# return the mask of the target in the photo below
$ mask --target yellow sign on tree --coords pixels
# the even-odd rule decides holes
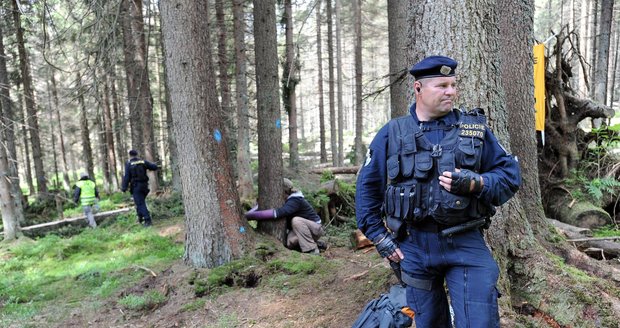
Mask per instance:
[[[545,49],[544,44],[536,44],[533,49],[534,71],[534,85],[535,107],[535,126],[537,131],[544,131],[545,119]]]

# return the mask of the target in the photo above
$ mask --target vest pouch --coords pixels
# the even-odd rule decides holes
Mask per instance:
[[[400,163],[401,167],[401,173],[403,177],[407,178],[412,176],[415,161],[414,159],[417,148],[416,150],[415,138],[414,140],[407,141],[403,143],[402,148],[401,159]]]
[[[442,188],[441,189],[441,200],[439,208],[436,211],[434,216],[435,220],[442,224],[449,225],[454,225],[462,223],[471,219],[471,214],[468,208],[472,200],[470,197],[453,194]]]
[[[464,138],[459,142],[458,149],[462,154],[461,167],[465,167],[472,168],[476,167],[477,159],[481,156],[476,156],[477,151],[476,150],[480,151],[480,146],[481,148],[482,141],[476,138]]]
[[[403,241],[406,236],[406,225],[402,219],[392,216],[387,216],[386,219],[386,224],[387,228],[391,231],[393,237],[399,241]]]
[[[415,153],[415,167],[414,178],[419,179],[428,179],[430,171],[433,165],[433,161],[431,157],[429,152]]]
[[[396,179],[399,175],[400,171],[399,154],[395,154],[389,156],[386,163],[388,176],[389,179],[392,180]]]

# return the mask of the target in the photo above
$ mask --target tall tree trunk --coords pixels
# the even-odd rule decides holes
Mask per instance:
[[[241,199],[248,199],[251,195],[253,191],[253,182],[250,158],[251,154],[250,149],[249,134],[250,130],[249,121],[248,94],[246,73],[247,75],[247,63],[245,36],[245,32],[246,26],[244,18],[244,6],[247,0],[233,0],[234,30],[235,60],[235,75],[236,95],[237,117],[237,168],[239,192]]]
[[[0,137],[6,140],[6,148],[8,151],[7,155],[9,168],[9,178],[12,196],[14,204],[14,214],[18,224],[24,223],[22,198],[23,196],[20,185],[20,181],[18,172],[15,127],[18,120],[12,104],[10,100],[10,89],[9,84],[5,49],[4,49],[2,25],[0,23],[0,109],[2,109],[2,115],[0,115],[0,122],[4,128],[2,133],[0,133]]]
[[[59,182],[60,176],[58,168],[57,154],[56,149],[56,136],[54,126],[53,114],[57,109],[56,104],[53,104],[52,88],[49,81],[52,78],[46,79],[46,87],[48,92],[47,96],[48,102],[48,112],[49,118],[50,134],[51,146],[53,162],[54,174],[52,180],[52,186],[57,192],[60,188],[60,184]],[[50,66],[48,70],[48,75],[53,75],[53,71]]]
[[[337,101],[337,109],[338,124],[336,127],[338,134],[338,153],[337,166],[342,166],[344,161],[344,143],[343,132],[345,128],[344,121],[344,106],[343,99],[344,95],[343,76],[342,49],[342,45],[343,41],[342,37],[341,10],[341,4],[342,0],[335,0],[335,18],[336,40],[336,79],[337,91],[336,95]]]
[[[282,137],[278,82],[278,65],[275,0],[253,0],[254,8],[254,24],[256,80],[258,123],[258,151],[259,173],[259,188],[258,204],[261,209],[274,208],[282,205],[283,201],[282,197],[283,193],[282,180],[283,176],[282,149]],[[286,221],[281,219],[274,221],[259,221],[258,229],[275,237],[284,243],[286,239]]]
[[[110,92],[112,103],[112,111],[114,126],[114,137],[117,141],[116,143],[117,167],[124,168],[124,164],[127,159],[128,151],[124,140],[126,140],[124,131],[126,126],[124,112],[119,104],[119,99],[117,93],[116,82],[117,84],[116,66],[113,64],[108,73],[110,74]]]
[[[599,0],[591,0],[591,11],[590,13],[591,17],[590,38],[589,42],[590,44],[589,49],[590,55],[589,55],[591,67],[589,73],[590,77],[594,77],[597,69],[598,60],[597,55],[598,40],[599,24],[598,17],[599,19],[598,10]],[[590,89],[590,98],[594,100],[596,89],[596,83],[594,80]]]
[[[27,114],[26,120],[30,133],[30,140],[32,147],[33,158],[37,183],[37,189],[40,198],[47,195],[47,184],[43,162],[41,144],[39,133],[40,133],[34,91],[32,84],[32,77],[30,71],[30,65],[28,55],[25,47],[24,32],[21,26],[21,14],[16,0],[13,0],[13,16],[16,32],[17,44],[20,61],[20,68],[24,90],[24,95]]]
[[[69,171],[67,163],[64,139],[64,135],[62,123],[60,116],[60,110],[57,87],[54,69],[50,73],[50,78],[52,95],[54,103],[54,114],[58,128],[58,132],[61,160],[62,169],[63,173],[63,187],[66,191],[70,191],[71,188],[68,171]]]
[[[408,79],[408,66],[406,53],[407,45],[407,39],[406,35],[407,31],[406,19],[407,9],[407,0],[390,0],[388,3],[388,33],[390,88],[391,119],[408,114],[409,103],[408,94],[410,94],[407,83]]]
[[[319,120],[320,144],[320,163],[327,163],[326,139],[325,124],[323,81],[323,69],[322,46],[322,42],[321,27],[322,23],[321,18],[321,6],[322,0],[317,0],[316,11],[317,47],[317,58],[318,84],[317,88],[318,92]]]
[[[179,150],[183,155],[179,160],[181,171],[187,230],[186,237],[185,262],[195,267],[215,267],[241,257],[251,248],[252,242],[249,235],[250,229],[240,212],[240,206],[229,161],[225,140],[221,136],[223,125],[216,89],[213,65],[211,61],[211,49],[207,16],[207,7],[202,3],[177,0],[160,2],[163,39],[171,107],[175,122],[174,133],[178,142]]]
[[[361,8],[361,0],[353,0],[353,8],[355,20],[355,96],[355,104],[356,102],[355,111],[355,155],[354,164],[357,165],[362,162],[362,158],[364,157],[362,139],[363,127],[363,113],[362,90],[362,78],[363,72],[362,65],[362,31],[361,27],[362,23]]]
[[[0,145],[0,212],[2,217],[4,237],[4,241],[10,241],[16,239],[19,233],[20,228],[18,219],[16,215],[15,202],[10,181],[11,181],[11,176],[6,147]],[[7,141],[4,134],[0,134],[2,145],[5,145]],[[2,37],[1,32],[0,37]]]
[[[86,171],[91,178],[95,179],[93,156],[90,137],[90,133],[88,123],[88,113],[84,97],[82,84],[81,79],[79,72],[76,72],[77,93],[77,97],[79,105],[80,115],[80,128],[81,132],[82,152],[81,156],[84,161],[86,165]]]
[[[614,54],[613,56],[614,58],[611,77],[608,83],[608,94],[609,102],[606,102],[608,106],[612,107],[615,99],[616,77],[617,73],[618,65],[620,38],[620,24],[616,23],[615,35]]]
[[[330,138],[332,158],[332,166],[338,166],[338,143],[337,126],[335,106],[334,74],[335,65],[334,67],[333,27],[332,0],[326,0],[327,33],[328,33],[327,41],[328,59],[328,84],[329,106],[330,128]]]
[[[284,15],[283,19],[285,26],[285,51],[286,53],[282,77],[283,101],[285,111],[288,113],[289,133],[289,165],[293,172],[298,171],[299,159],[297,127],[296,89],[296,86],[299,81],[296,66],[296,62],[295,47],[293,37],[293,13],[291,0],[284,0]]]
[[[111,184],[112,188],[116,189],[120,186],[117,172],[116,159],[112,122],[112,118],[110,100],[111,96],[110,91],[110,78],[108,74],[104,72],[103,77],[103,84],[104,88],[103,93],[103,102],[102,106],[103,114],[103,124],[106,148],[106,152],[105,156],[109,166],[109,173],[112,178]],[[116,141],[120,143],[120,140]]]
[[[32,169],[30,151],[30,145],[29,141],[30,139],[28,134],[27,121],[28,114],[24,105],[23,96],[21,96],[19,104],[22,110],[23,126],[22,124],[23,152],[23,156],[26,168],[26,179],[29,191],[29,196],[32,196],[36,194],[33,180],[32,175]]]
[[[457,71],[459,81],[460,91],[458,107],[472,108],[477,107],[484,108],[488,116],[489,123],[498,138],[504,146],[510,149],[510,140],[507,129],[507,116],[501,81],[501,70],[500,49],[495,2],[490,0],[478,2],[474,5],[465,0],[459,0],[449,4],[443,3],[426,4],[420,3],[411,3],[408,19],[411,58],[421,59],[427,56],[439,54],[454,57],[459,63]],[[512,243],[501,242],[500,236],[509,240],[523,236],[527,222],[523,209],[518,200],[514,199],[499,209],[488,232],[490,243],[500,267],[500,293],[509,295],[512,287],[507,270],[514,270],[510,265],[526,252]],[[528,41],[521,45],[519,51],[532,51]],[[534,99],[530,89],[526,94],[518,96],[524,99]],[[528,40],[532,35],[527,33],[524,37],[509,42],[519,42],[523,39]],[[530,100],[529,112],[533,114],[533,104]],[[510,302],[510,296],[500,299],[504,302]],[[507,303],[501,309],[511,311]],[[533,236],[523,242],[533,243]],[[508,18],[519,15],[507,13]],[[526,77],[531,81],[532,72]],[[540,206],[537,213],[542,215]],[[524,9],[532,9],[522,4]],[[527,68],[532,65],[528,61]],[[529,177],[535,182],[535,177]]]
[[[598,38],[596,50],[597,54],[596,59],[596,69],[594,75],[594,101],[603,105],[606,103],[607,95],[607,85],[609,61],[610,42],[613,12],[614,2],[613,0],[601,0],[601,10],[600,31]],[[594,120],[594,127],[600,127],[602,119],[598,119]]]
[[[218,33],[217,53],[219,73],[220,94],[222,115],[225,123],[223,132],[227,142],[231,156],[235,151],[234,123],[235,119],[235,112],[232,107],[232,100],[230,86],[229,63],[229,50],[227,46],[228,40],[228,29],[225,18],[224,0],[215,0],[216,22]],[[237,167],[236,164],[232,167]]]

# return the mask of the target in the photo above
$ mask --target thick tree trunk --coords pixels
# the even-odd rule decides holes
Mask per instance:
[[[408,66],[406,53],[407,45],[407,22],[406,18],[407,12],[407,0],[392,0],[388,2],[388,33],[390,88],[390,94],[391,118],[407,115],[409,107],[409,100],[407,96],[409,93],[407,84],[408,76]]]
[[[17,45],[20,61],[20,69],[24,91],[24,98],[27,112],[26,123],[30,132],[30,139],[37,183],[37,189],[40,198],[46,196],[48,189],[43,162],[40,135],[40,130],[38,120],[37,108],[30,70],[30,65],[28,55],[25,47],[24,32],[21,26],[21,14],[16,0],[13,0],[13,17],[16,31]]]
[[[26,180],[28,187],[29,193],[29,197],[36,194],[34,185],[32,177],[32,169],[30,151],[30,146],[27,125],[28,124],[27,119],[28,113],[27,115],[26,109],[23,105],[23,100],[19,104],[22,110],[23,125],[22,126],[23,152],[23,162],[26,167]]]
[[[283,105],[285,110],[288,114],[289,146],[289,166],[293,172],[297,171],[299,163],[299,152],[298,148],[297,123],[296,90],[296,86],[299,81],[296,65],[296,59],[293,32],[293,13],[291,0],[284,0],[284,15],[285,27],[286,57],[283,69],[282,82]]]
[[[363,118],[362,85],[363,66],[362,61],[362,31],[361,27],[362,23],[361,8],[361,0],[353,0],[353,8],[355,20],[355,66],[355,126],[355,154],[354,165],[361,163],[364,155],[362,142]]]
[[[601,0],[601,13],[600,30],[597,38],[596,51],[596,68],[594,72],[594,101],[600,104],[606,104],[607,92],[607,85],[609,61],[610,43],[611,32],[613,12],[614,0]],[[594,120],[594,127],[600,127],[602,120]]]
[[[254,0],[254,24],[256,80],[258,123],[258,151],[259,173],[259,188],[258,204],[261,209],[273,208],[281,206],[283,202],[282,196],[283,192],[282,182],[283,174],[282,151],[282,138],[278,83],[278,65],[275,0]],[[284,243],[286,239],[286,223],[283,219],[274,221],[260,221],[258,225],[259,230],[269,233]]]
[[[0,135],[6,142],[7,155],[9,168],[9,174],[8,178],[11,186],[11,193],[14,203],[14,214],[18,224],[24,222],[22,199],[23,196],[20,185],[20,181],[18,172],[15,127],[18,120],[12,104],[10,100],[10,92],[5,51],[4,47],[2,26],[0,24],[0,108],[2,111],[2,115],[0,115],[0,121],[4,127],[3,131]]]
[[[233,0],[234,30],[235,60],[235,75],[236,95],[237,117],[237,166],[239,193],[242,200],[249,198],[253,192],[253,181],[250,163],[250,145],[249,136],[250,132],[249,119],[247,76],[247,61],[245,37],[246,24],[244,19],[245,13],[244,6],[247,0]]]
[[[318,0],[316,7],[317,45],[317,63],[318,83],[317,87],[318,93],[319,121],[320,154],[320,163],[327,163],[326,139],[325,124],[325,116],[323,84],[323,62],[322,53],[321,16],[321,6],[322,0]]]
[[[222,116],[225,122],[223,134],[226,139],[231,156],[235,150],[234,134],[235,128],[234,124],[235,120],[230,87],[231,81],[229,70],[230,66],[229,61],[228,34],[224,4],[224,0],[215,0],[216,22],[218,32],[217,45],[218,70]],[[226,1],[228,4],[230,1]]]
[[[208,7],[201,3],[178,0],[160,2],[163,39],[171,107],[174,123],[174,131],[180,152],[184,155],[179,157],[187,228],[186,239],[185,262],[196,267],[215,267],[241,257],[251,248],[250,229],[240,212],[240,206],[230,166],[221,163],[228,163],[228,151],[226,147],[226,140],[222,138],[223,122],[217,96],[213,65],[211,61],[211,51],[208,23],[205,19]]]

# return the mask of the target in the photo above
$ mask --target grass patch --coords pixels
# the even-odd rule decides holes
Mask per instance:
[[[116,222],[106,227],[85,230],[81,233],[70,238],[62,238],[56,235],[49,235],[36,241],[24,239],[14,244],[7,244],[0,246],[0,296],[0,326],[7,326],[34,316],[41,310],[48,307],[53,308],[72,302],[78,302],[86,298],[103,298],[111,296],[118,289],[141,279],[146,273],[141,271],[124,269],[137,265],[145,266],[153,269],[164,268],[183,255],[183,246],[176,243],[171,238],[159,236],[154,229],[144,229],[136,224],[132,215],[118,217]],[[144,300],[145,307],[159,302],[161,298],[148,294]],[[129,307],[139,303],[136,299],[127,299]]]
[[[118,303],[127,309],[137,311],[145,310],[154,309],[165,303],[167,299],[165,295],[158,291],[149,291],[141,295],[131,294],[124,297]]]

